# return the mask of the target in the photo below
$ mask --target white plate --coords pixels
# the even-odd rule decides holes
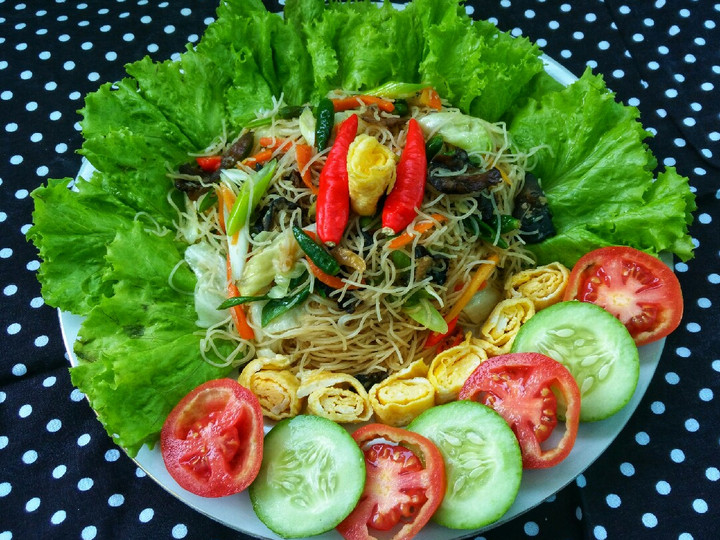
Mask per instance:
[[[536,506],[571,482],[600,456],[620,432],[635,410],[646,390],[657,366],[665,343],[664,339],[640,348],[640,368],[639,381],[632,399],[620,412],[601,422],[581,424],[573,450],[565,460],[551,469],[524,471],[519,494],[509,511],[498,521],[479,531],[451,530],[432,523],[427,525],[416,538],[420,540],[451,540],[487,530],[510,520]],[[179,486],[166,470],[158,445],[153,451],[144,446],[135,459],[136,463],[164,489],[192,508],[231,528],[259,538],[276,539],[280,538],[261,523],[255,515],[247,493],[216,499],[205,498],[193,495]],[[59,315],[64,342],[73,366],[77,361],[72,345],[75,341],[82,321],[81,317],[60,311]],[[564,85],[572,83],[577,78],[557,62],[543,54],[542,59],[547,73]],[[77,177],[89,178],[93,171],[92,166],[85,160]],[[342,538],[335,530],[313,538],[325,540]]]

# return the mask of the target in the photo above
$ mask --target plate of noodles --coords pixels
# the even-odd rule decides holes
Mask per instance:
[[[428,407],[456,399],[462,370],[446,370],[435,361],[441,350],[472,345],[479,360],[508,353],[523,322],[561,297],[569,269],[583,254],[604,245],[627,245],[686,258],[692,249],[685,219],[692,206],[687,181],[671,168],[655,177],[636,109],[617,103],[600,78],[587,72],[579,79],[524,39],[512,38],[485,21],[473,22],[450,0],[433,12],[426,0],[417,0],[400,10],[368,3],[330,5],[311,0],[288,3],[284,19],[250,4],[223,2],[204,39],[177,60],[156,64],[147,58],[127,67],[130,77],[88,96],[83,112],[84,162],[75,180],[52,180],[34,192],[36,210],[30,235],[44,260],[40,275],[47,303],[58,308],[74,384],[85,393],[110,436],[163,488],[192,508],[232,528],[260,538],[279,538],[257,518],[247,492],[219,498],[198,497],[179,486],[166,468],[157,440],[167,414],[184,395],[208,380],[233,377],[259,397],[267,433],[277,421],[304,413],[327,417],[350,429],[372,420],[402,427]],[[661,356],[664,339],[639,348],[639,383],[623,409],[603,421],[582,423],[570,455],[551,469],[524,470],[515,503],[489,528],[516,517],[556,493],[590,465],[617,436],[641,400]],[[400,224],[384,217],[395,189],[408,181],[403,151],[412,146],[410,131],[423,135],[423,189],[417,202],[395,208]],[[425,389],[407,397],[409,416],[395,416],[383,390],[417,367]],[[331,168],[340,145],[348,192],[329,193],[323,173]],[[330,35],[345,30],[347,39],[380,55],[358,62],[352,46],[329,53]],[[423,539],[457,539],[472,531],[447,529],[431,522],[417,536]],[[394,29],[393,47],[349,30],[364,25]],[[512,279],[541,268],[535,298]],[[533,221],[518,211],[528,189],[534,190]],[[437,56],[450,41],[458,46],[455,65]],[[238,30],[270,33],[246,43]],[[255,43],[271,43],[273,62],[263,55]],[[318,10],[316,22],[307,20],[298,6]],[[331,398],[312,397],[340,381]],[[656,235],[636,223],[649,223],[666,234]],[[603,201],[607,190],[619,190],[617,200]],[[353,122],[353,135],[343,142],[344,127]],[[417,38],[404,41],[409,20]],[[318,538],[340,538],[332,530]],[[405,46],[405,56],[389,55]]]

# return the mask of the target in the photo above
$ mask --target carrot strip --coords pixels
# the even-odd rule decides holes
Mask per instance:
[[[351,97],[332,99],[335,112],[340,112],[358,108],[361,104],[370,105],[375,105],[382,110],[386,112],[393,112],[395,108],[394,102],[375,96],[360,95],[350,96]]]
[[[237,305],[230,308],[230,313],[237,331],[241,338],[247,340],[251,340],[255,337],[253,329],[248,322],[244,311],[242,305]],[[228,298],[238,297],[240,294],[238,287],[232,282],[232,271],[229,257],[227,257],[227,264]]]
[[[299,144],[295,146],[297,164],[304,184],[310,189],[313,194],[317,195],[319,190],[312,182],[311,175],[308,165],[313,155],[313,150],[312,146],[305,144]]]
[[[412,242],[415,237],[428,231],[438,223],[442,223],[446,221],[447,217],[441,214],[432,214],[431,216],[434,221],[422,221],[417,223],[414,227],[412,232],[406,231],[389,242],[388,247],[390,249],[398,249]]]
[[[425,87],[422,91],[419,97],[419,103],[427,106],[437,110],[442,110],[442,105],[441,100],[439,95],[435,89],[431,87]]]
[[[335,289],[341,289],[346,287],[349,289],[357,289],[358,287],[353,285],[349,285],[342,279],[328,274],[315,265],[310,258],[305,257],[311,271],[316,278],[323,283],[328,286]]]
[[[226,232],[225,214],[230,212],[231,209],[234,204],[236,197],[233,191],[222,183],[219,188],[216,190],[219,202],[218,209],[219,209],[218,216],[219,222],[223,233]]]
[[[448,322],[456,318],[468,303],[476,292],[480,289],[484,282],[488,279],[499,262],[499,257],[495,253],[486,258],[488,262],[479,266],[467,287],[451,309],[444,318]]]
[[[271,160],[275,151],[271,149],[264,149],[242,161],[243,164],[251,167],[257,164],[263,164]]]
[[[274,137],[262,137],[258,140],[261,147],[275,151],[279,150],[285,152],[289,150],[292,147],[293,141],[292,139],[286,139]]]

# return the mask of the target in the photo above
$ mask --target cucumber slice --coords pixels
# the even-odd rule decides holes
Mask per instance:
[[[363,491],[365,482],[365,468],[363,452],[344,428],[329,420],[317,416],[301,415],[277,423],[265,437],[263,458],[259,474],[248,490],[253,508],[258,517],[269,529],[286,538],[305,537],[319,534],[335,528],[355,507]]]
[[[639,352],[631,336],[623,324],[603,308],[590,303],[574,301],[559,303],[544,309],[536,314],[520,328],[512,347],[512,352],[538,352],[546,355],[565,365],[575,378],[581,393],[580,421],[595,421],[605,419],[620,410],[631,399],[639,379]]]
[[[455,529],[476,529],[496,521],[506,513],[517,496],[522,474],[522,459],[517,439],[506,421],[492,409],[473,401],[457,401],[431,408],[422,413],[408,426],[409,430],[425,436],[436,444],[444,458],[447,480],[446,492],[442,502],[432,519],[443,526]]]

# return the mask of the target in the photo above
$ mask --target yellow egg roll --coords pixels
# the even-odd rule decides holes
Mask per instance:
[[[405,368],[395,373],[371,388],[369,394],[371,404],[377,418],[383,423],[397,427],[406,425],[421,413],[435,404],[435,389],[427,378],[428,366],[421,360],[417,360]]]
[[[441,404],[456,400],[459,392],[467,378],[481,363],[487,359],[487,354],[483,347],[473,342],[469,333],[464,342],[448,349],[435,356],[430,365],[427,378],[436,390],[436,403]]]
[[[238,379],[239,383],[254,393],[258,398],[264,416],[274,420],[297,416],[302,410],[303,402],[297,395],[300,382],[295,374],[287,368],[291,365],[290,357],[279,355],[265,357],[261,356],[250,362],[243,368]]]
[[[535,314],[535,310],[533,302],[527,298],[521,297],[503,300],[495,307],[481,328],[478,338],[472,342],[484,348],[488,356],[496,356],[510,352],[512,344],[521,326]]]
[[[533,302],[536,312],[562,300],[569,278],[570,270],[557,261],[546,265],[522,271],[508,277],[504,284],[505,296],[509,298],[527,297]]]
[[[322,370],[306,370],[301,374],[298,394],[300,398],[307,397],[307,412],[314,415],[324,417],[339,423],[355,423],[369,420],[372,415],[372,410],[366,390],[356,378],[348,374],[331,372]]]

